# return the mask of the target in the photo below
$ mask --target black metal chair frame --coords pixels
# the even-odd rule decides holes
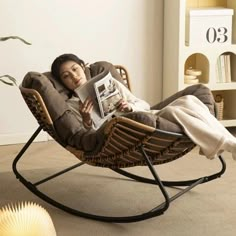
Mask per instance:
[[[60,144],[65,147],[56,134],[53,123],[45,105],[39,93],[32,89],[21,88],[20,88],[24,98],[31,111],[39,123],[39,127],[23,147],[15,158],[12,165],[13,171],[17,179],[28,189],[33,193],[50,204],[71,214],[78,216],[100,221],[122,223],[127,223],[140,221],[161,215],[169,208],[170,203],[198,185],[219,178],[226,171],[226,165],[224,160],[220,154],[218,157],[221,164],[221,169],[217,172],[213,174],[190,180],[180,181],[163,181],[158,175],[154,165],[162,164],[176,159],[183,156],[194,148],[195,144],[184,134],[169,132],[153,128],[125,118],[116,118],[121,120],[111,121],[107,126],[106,132],[114,136],[112,142],[112,138],[108,139],[105,144],[108,152],[101,151],[94,159],[94,164],[90,155],[86,160],[86,153],[84,159],[69,149],[67,149],[78,157],[79,163],[71,166],[38,181],[33,183],[25,178],[18,169],[17,166],[23,155],[27,150],[38,135],[42,130],[46,131]],[[43,184],[74,169],[86,164],[99,166],[102,163],[96,163],[97,159],[103,159],[103,157],[108,157],[110,161],[114,161],[115,165],[109,165],[105,166],[118,173],[133,180],[143,183],[157,185],[164,199],[164,201],[149,211],[137,215],[119,216],[107,216],[84,212],[72,208],[53,199],[41,191],[38,187]],[[123,169],[125,167],[135,166],[136,165],[142,165],[147,167],[150,171],[153,178],[147,178],[133,174]],[[130,90],[129,76],[127,71],[123,66],[117,65],[116,68],[127,86]],[[126,145],[123,150],[117,150],[116,146],[119,135],[126,133],[125,139],[130,139],[122,146]],[[181,187],[177,193],[170,197],[167,191],[166,187]],[[157,141],[165,139],[167,145],[159,144]],[[116,160],[113,159],[114,157],[121,161],[122,165],[117,164]],[[116,133],[118,129],[121,133]],[[169,158],[168,155],[172,155],[175,154]],[[119,159],[120,154],[123,157]],[[160,159],[162,155],[164,159]]]
[[[12,167],[17,179],[28,189],[42,199],[50,204],[71,214],[78,216],[87,218],[106,222],[125,223],[135,222],[140,221],[154,217],[163,214],[168,208],[171,202],[173,201],[199,184],[205,183],[220,177],[225,172],[226,168],[226,164],[221,155],[218,156],[219,159],[222,166],[220,171],[214,174],[207,176],[202,177],[195,179],[183,181],[165,181],[161,180],[156,171],[149,157],[145,151],[142,145],[139,148],[154,179],[151,179],[140,176],[135,175],[124,170],[119,168],[112,170],[122,175],[137,181],[144,183],[153,184],[158,186],[165,200],[160,204],[149,211],[141,214],[129,216],[109,216],[97,215],[84,212],[71,208],[49,197],[38,189],[37,187],[42,184],[55,178],[67,172],[72,170],[87,163],[80,162],[79,163],[64,169],[63,170],[45,178],[34,183],[32,183],[26,179],[23,175],[21,175],[17,168],[17,165],[23,155],[40,132],[42,129],[41,125],[39,127],[28,141],[23,147],[14,160]],[[174,196],[170,197],[165,187],[185,187],[176,194]],[[156,132],[166,132],[158,130]],[[180,134],[172,133],[175,135],[182,135]]]

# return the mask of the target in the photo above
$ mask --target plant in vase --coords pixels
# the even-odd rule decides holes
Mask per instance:
[[[16,80],[15,78],[10,75],[6,74],[7,75],[0,75],[0,81],[4,83],[4,84],[11,85],[9,86],[17,85]],[[9,36],[5,37],[0,37],[0,41],[6,41],[10,39],[15,39],[19,40],[25,44],[27,45],[31,45],[32,44],[28,42],[22,38],[18,36]]]

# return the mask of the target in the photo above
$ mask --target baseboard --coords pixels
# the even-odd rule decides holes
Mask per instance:
[[[10,134],[0,134],[0,145],[8,145],[13,144],[26,143],[29,139],[32,136],[33,132],[32,133],[28,133]],[[49,140],[49,135],[45,132],[41,132],[43,133],[39,133],[39,135],[35,138],[34,142],[38,142],[47,141]]]

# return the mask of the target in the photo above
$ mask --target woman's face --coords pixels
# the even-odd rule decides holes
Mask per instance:
[[[73,61],[68,61],[66,62],[65,62],[61,65],[59,73],[60,73],[60,78],[63,83],[68,89],[73,90],[78,87],[87,82],[87,80],[83,69],[80,65]]]

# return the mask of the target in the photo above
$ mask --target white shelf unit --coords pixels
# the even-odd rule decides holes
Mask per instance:
[[[214,95],[221,94],[224,99],[224,108],[222,124],[227,127],[236,126],[236,0],[164,0],[164,48],[163,71],[163,99],[191,85],[184,83],[184,76],[186,68],[192,67],[202,71],[202,75],[199,82],[209,87]],[[204,7],[224,7],[234,9],[234,12],[232,26],[232,44],[222,45],[210,45],[208,46],[200,44],[196,46],[186,45],[185,42],[186,18],[187,9],[193,7],[193,8]],[[225,53],[229,53],[231,62],[231,76],[232,82],[228,83],[216,83],[216,71],[217,61],[220,55]]]

